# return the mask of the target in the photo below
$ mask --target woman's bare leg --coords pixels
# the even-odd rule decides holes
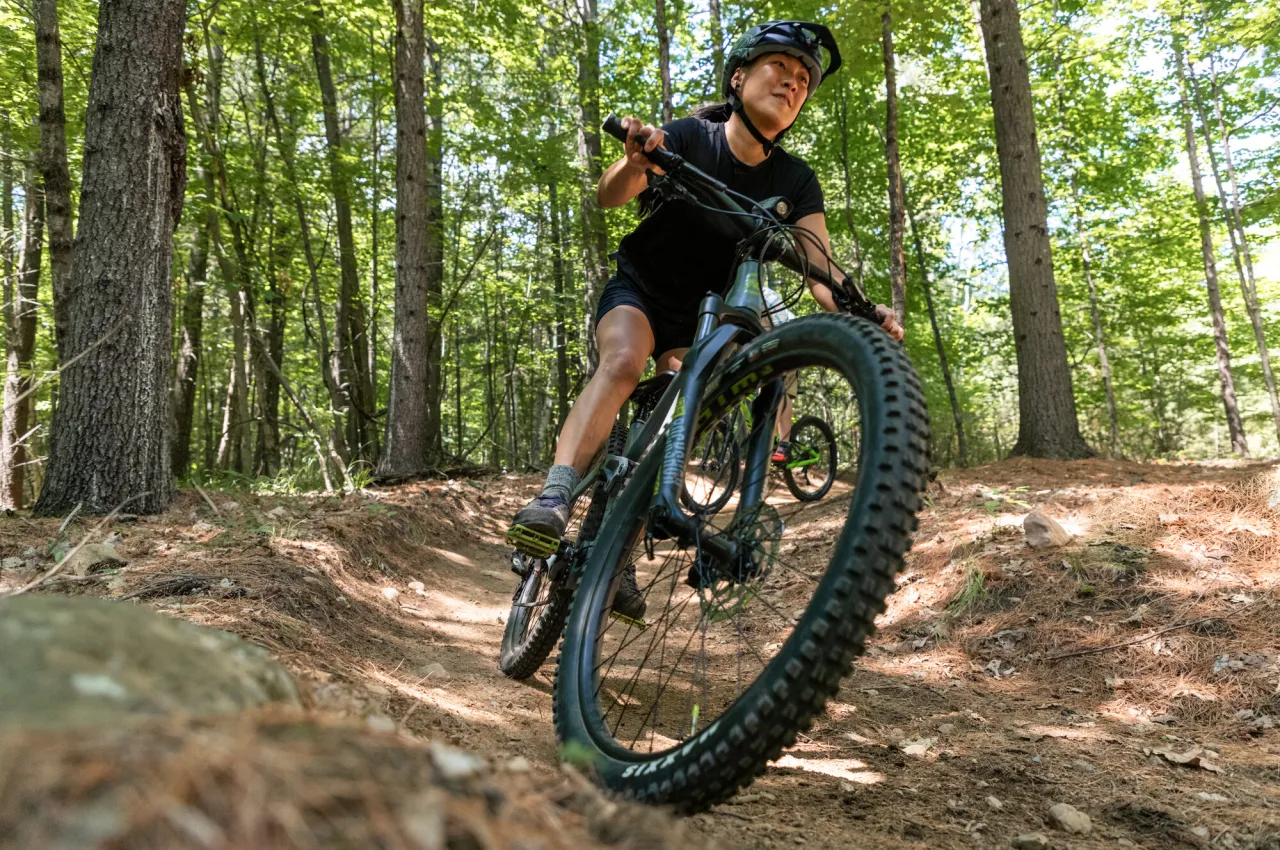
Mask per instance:
[[[573,405],[562,428],[556,447],[554,463],[572,466],[580,474],[585,473],[594,457],[606,440],[619,410],[638,384],[654,346],[654,337],[647,317],[639,308],[623,305],[612,309],[601,318],[596,330],[597,345],[600,355],[599,367]]]

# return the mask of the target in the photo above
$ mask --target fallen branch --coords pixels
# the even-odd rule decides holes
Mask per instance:
[[[218,518],[222,518],[221,512],[206,492],[196,483],[192,481],[192,485]]]
[[[1112,650],[1142,643],[1164,634],[1214,621],[1228,619],[1239,615],[1247,610],[1258,601],[1251,602],[1236,610],[1222,616],[1205,617],[1172,625],[1155,631],[1140,637],[1112,644],[1046,657],[1045,662],[1053,662],[1071,658],[1098,654]]]
[[[72,559],[89,541],[94,534],[115,518],[124,506],[134,501],[150,495],[149,491],[128,498],[119,504],[86,533],[82,540],[56,564],[42,575],[0,598],[15,597],[24,593],[41,584],[61,572]]]
[[[113,336],[133,318],[131,316],[127,316],[118,322],[101,337],[90,344],[83,350],[55,369],[33,382],[31,386],[11,401],[6,400],[3,410],[7,411],[36,392],[47,383],[55,378],[103,344]]]

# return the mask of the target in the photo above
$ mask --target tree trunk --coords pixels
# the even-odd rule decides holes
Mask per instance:
[[[709,11],[711,34],[713,45],[713,99],[719,96],[724,74],[725,61],[723,28],[720,5],[720,0],[709,0]]]
[[[280,381],[266,359],[276,364],[283,364],[284,334],[288,300],[289,267],[293,253],[291,244],[286,240],[287,228],[280,222],[275,221],[273,209],[270,219],[270,243],[268,248],[267,289],[265,300],[270,312],[269,323],[265,341],[267,358],[259,350],[257,359],[259,424],[257,445],[255,449],[255,475],[274,477],[281,469],[279,419]]]
[[[990,79],[998,157],[1000,165],[1005,248],[1008,262],[1010,297],[1019,385],[1019,433],[1012,454],[1064,459],[1088,457],[1093,453],[1080,434],[1053,270],[1047,223],[1047,208],[1029,79],[1017,4],[1012,0],[981,0],[981,26]]]
[[[385,477],[403,477],[421,474],[428,468],[429,438],[427,426],[427,376],[429,361],[428,283],[430,278],[429,172],[424,108],[424,40],[423,0],[394,0],[396,19],[396,69],[395,92],[396,128],[396,272],[393,338],[388,411],[379,475]]]
[[[15,235],[13,201],[13,171],[14,159],[0,156],[0,216],[0,255],[3,261],[3,286],[5,290],[4,301],[6,305],[12,303],[14,286],[15,262],[14,250],[17,240]],[[9,119],[8,110],[0,110],[0,122],[7,126]],[[0,141],[9,142],[7,134],[0,137]],[[9,143],[5,145],[5,149],[9,149],[13,146]],[[7,328],[12,323],[6,323]]]
[[[911,206],[906,201],[904,186],[904,207],[912,234],[922,288],[925,298],[936,349],[938,353],[941,371],[948,394],[954,424],[956,431],[959,462],[962,467],[968,466],[968,450],[962,414],[947,358],[937,319],[931,292],[932,286],[931,274],[926,263],[922,242]]]
[[[1073,161],[1069,165],[1073,223],[1082,263],[1082,271],[1088,288],[1090,308],[1108,412],[1110,435],[1109,445],[1111,457],[1120,457],[1118,415],[1104,329],[1098,304],[1097,289],[1092,272],[1092,259],[1078,179],[1079,164]],[[1079,147],[1067,124],[1067,111],[1062,85],[1056,85],[1055,92],[1059,126],[1066,139],[1068,149],[1076,151]],[[1053,68],[1055,79],[1061,76],[1061,55],[1055,51]]]
[[[442,64],[439,45],[428,36],[425,43],[431,88],[427,103],[426,145],[427,149],[427,300],[426,321],[428,330],[426,372],[427,418],[426,429],[427,453],[429,461],[442,451],[441,412],[443,402],[441,365],[442,351],[442,304],[444,271],[443,148],[443,117],[444,109]]]
[[[203,151],[216,188],[218,208],[225,214],[232,239],[234,257],[228,253],[221,231],[221,214],[217,227],[210,233],[210,244],[219,267],[223,288],[228,297],[233,353],[224,402],[222,428],[218,440],[217,465],[247,476],[251,460],[248,337],[245,326],[246,307],[251,289],[250,260],[245,242],[241,216],[229,187],[221,144],[221,88],[223,61],[220,47],[213,42],[208,21],[204,21],[205,45],[208,67],[205,77],[207,110],[195,95],[193,75],[185,75],[185,88],[193,121],[200,133]]]
[[[458,463],[462,462],[465,449],[465,431],[463,415],[462,398],[461,338],[458,321],[455,317],[453,334],[454,350],[454,383],[455,405],[455,432],[456,438],[455,459]]]
[[[1092,272],[1092,260],[1089,248],[1089,240],[1080,203],[1076,175],[1072,172],[1072,189],[1075,206],[1074,214],[1076,235],[1080,249],[1083,275],[1088,287],[1090,308],[1108,412],[1110,432],[1110,454],[1113,458],[1120,456],[1118,414],[1104,330],[1099,310],[1096,286]]]
[[[88,100],[79,249],[68,304],[67,354],[80,360],[64,367],[45,483],[35,512],[44,515],[60,514],[81,504],[88,514],[110,511],[125,503],[134,513],[156,513],[168,508],[172,494],[167,436],[172,307],[171,278],[172,240],[182,209],[186,178],[186,142],[180,96],[185,5],[179,0],[105,0],[99,7],[99,26]]]
[[[191,435],[198,374],[203,353],[202,344],[204,296],[208,285],[208,259],[210,235],[219,225],[212,174],[206,164],[200,170],[205,193],[205,212],[202,221],[198,222],[189,255],[188,273],[181,314],[182,327],[180,333],[172,396],[171,469],[175,478],[182,479],[189,473],[191,457]],[[188,86],[188,95],[193,94]]]
[[[72,272],[74,231],[70,175],[67,156],[61,51],[58,17],[57,0],[34,0],[40,135],[41,145],[40,162],[44,189],[50,260],[50,275],[54,306],[55,341],[61,363],[66,363],[67,301]]]
[[[886,87],[886,104],[885,145],[887,169],[890,218],[889,239],[889,267],[892,297],[892,307],[899,325],[905,322],[906,276],[904,245],[904,212],[902,176],[899,154],[898,129],[898,104],[891,16],[887,9],[881,16],[883,53]]]
[[[371,410],[376,412],[378,379],[377,372],[380,244],[379,235],[381,192],[381,144],[380,103],[378,93],[378,74],[371,69],[377,67],[373,27],[370,32],[370,87],[372,132],[372,174],[370,211],[371,237],[370,296],[368,330],[368,357],[367,374],[372,394],[370,398]],[[373,433],[377,436],[376,426]]]
[[[44,220],[43,198],[35,169],[28,164],[24,181],[24,205],[22,245],[17,271],[16,292],[11,278],[6,277],[4,299],[6,370],[2,424],[0,428],[0,508],[17,509],[23,506],[24,476],[33,399],[25,395],[31,390],[36,331]]]
[[[1211,61],[1212,89],[1217,127],[1222,141],[1227,174],[1230,185],[1230,204],[1219,166],[1206,109],[1194,70],[1188,67],[1188,73],[1215,182],[1217,187],[1221,211],[1226,222],[1241,291],[1259,352],[1262,371],[1271,406],[1278,440],[1280,440],[1280,402],[1265,335],[1265,328],[1258,301],[1251,253],[1240,214],[1240,199],[1228,134],[1225,128],[1216,78]]]
[[[1247,441],[1235,393],[1224,313],[1222,307],[1216,265],[1209,205],[1203,188],[1196,141],[1188,98],[1184,56],[1180,42],[1175,36],[1174,50],[1185,139],[1199,224],[1203,261],[1217,356],[1219,378],[1230,440],[1234,452],[1242,457],[1250,457]]]
[[[319,333],[314,335],[318,365],[327,394],[331,413],[336,418],[345,403],[345,397],[338,383],[329,349],[329,336],[320,297],[317,260],[311,236],[307,211],[297,177],[295,139],[285,134],[267,79],[261,35],[255,23],[255,68],[268,119],[272,126],[299,224],[299,233],[308,270],[311,294],[316,310]],[[341,430],[334,426],[327,434],[328,457],[347,458],[347,451]],[[343,459],[342,473],[346,475],[346,461]],[[308,413],[307,422],[314,422]],[[319,456],[323,459],[327,455],[322,452]]]
[[[320,88],[326,139],[326,156],[334,199],[340,270],[340,288],[335,317],[335,330],[339,365],[338,380],[346,395],[346,440],[353,458],[377,458],[373,392],[368,370],[368,342],[363,301],[361,295],[352,221],[350,184],[342,164],[342,138],[339,126],[337,100],[321,4],[315,1],[308,16],[314,63]]]
[[[553,176],[548,183],[550,215],[552,273],[555,299],[555,339],[557,382],[557,434],[568,414],[570,397],[568,366],[565,276],[562,237],[559,218],[558,183]]]
[[[859,237],[853,217],[852,204],[852,186],[850,157],[848,147],[849,124],[848,119],[848,90],[842,85],[839,90],[839,97],[837,103],[841,132],[841,160],[844,183],[844,216],[851,235],[854,267],[858,286],[865,291],[864,267]]]
[[[673,121],[673,97],[670,64],[670,31],[667,23],[666,0],[655,0],[654,26],[657,34],[659,50],[659,74],[661,82],[662,96],[661,110],[663,126]]]
[[[578,149],[580,167],[580,189],[579,202],[582,227],[582,264],[584,287],[586,347],[590,369],[593,373],[599,358],[595,337],[595,316],[600,295],[608,279],[607,252],[607,231],[603,213],[596,201],[596,187],[602,174],[600,127],[599,79],[600,73],[600,38],[596,0],[577,0],[582,30],[581,52],[578,58],[578,84],[579,106]]]

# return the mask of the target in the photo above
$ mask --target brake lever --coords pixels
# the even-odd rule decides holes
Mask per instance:
[[[880,321],[875,305],[858,291],[856,286],[851,286],[847,277],[840,285],[830,288],[837,307],[843,312],[860,316],[879,325]]]
[[[696,203],[698,198],[679,181],[672,178],[671,173],[660,173],[650,169],[646,172],[649,188],[655,190],[661,197],[674,200],[683,200]]]

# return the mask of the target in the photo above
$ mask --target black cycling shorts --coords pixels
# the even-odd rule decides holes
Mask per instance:
[[[687,311],[687,315],[674,315],[674,311],[655,304],[643,290],[625,277],[616,274],[607,284],[601,296],[596,316],[597,326],[606,313],[616,307],[624,305],[639,309],[648,319],[655,341],[655,349],[651,354],[655,357],[670,350],[691,347],[696,331],[696,308]]]

